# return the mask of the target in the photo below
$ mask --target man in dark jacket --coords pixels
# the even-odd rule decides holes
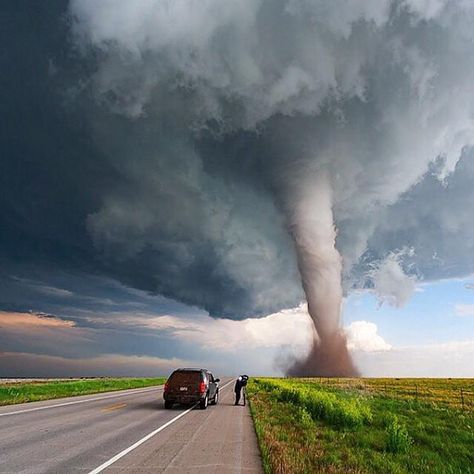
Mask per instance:
[[[240,375],[237,379],[234,387],[235,395],[236,393],[235,405],[238,405],[240,401],[242,388],[243,389],[247,384],[247,382],[249,378],[247,375]],[[244,406],[245,404],[245,392],[244,394]]]

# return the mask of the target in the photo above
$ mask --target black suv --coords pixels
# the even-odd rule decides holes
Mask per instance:
[[[217,404],[219,395],[219,384],[220,379],[215,379],[210,371],[206,369],[190,368],[181,368],[174,371],[170,376],[164,386],[163,397],[165,401],[164,405],[166,409],[171,409],[174,403],[187,404],[199,403],[200,409],[206,409],[209,403],[214,405]]]

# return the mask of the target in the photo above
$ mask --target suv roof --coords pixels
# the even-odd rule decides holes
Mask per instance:
[[[209,370],[208,369],[200,368],[179,368],[175,370],[175,372],[178,371],[200,371],[209,372]]]

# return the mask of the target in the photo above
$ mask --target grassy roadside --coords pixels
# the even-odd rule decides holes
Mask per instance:
[[[248,387],[251,409],[263,459],[265,473],[311,473],[315,472],[354,473],[378,472],[391,473],[421,472],[474,473],[474,412],[470,409],[460,409],[456,400],[450,403],[446,393],[450,386],[450,381],[417,380],[417,398],[412,397],[411,382],[396,383],[388,392],[385,387],[387,380],[378,381],[373,378],[367,391],[363,379],[357,385],[329,379],[252,379]],[[467,392],[473,388],[473,380],[452,381],[458,390],[460,383]]]
[[[102,378],[77,380],[36,382],[0,384],[0,406],[5,405],[66,397],[121,390],[139,388],[163,384],[167,379],[163,377],[156,378]]]

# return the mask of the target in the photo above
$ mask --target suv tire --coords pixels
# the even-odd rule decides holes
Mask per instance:
[[[219,397],[219,393],[217,390],[215,396],[211,402],[211,405],[217,405]]]
[[[208,395],[207,393],[204,399],[201,399],[200,404],[199,402],[200,409],[206,409],[208,405]]]
[[[171,409],[173,405],[173,402],[169,401],[165,401],[164,404],[165,409]]]

